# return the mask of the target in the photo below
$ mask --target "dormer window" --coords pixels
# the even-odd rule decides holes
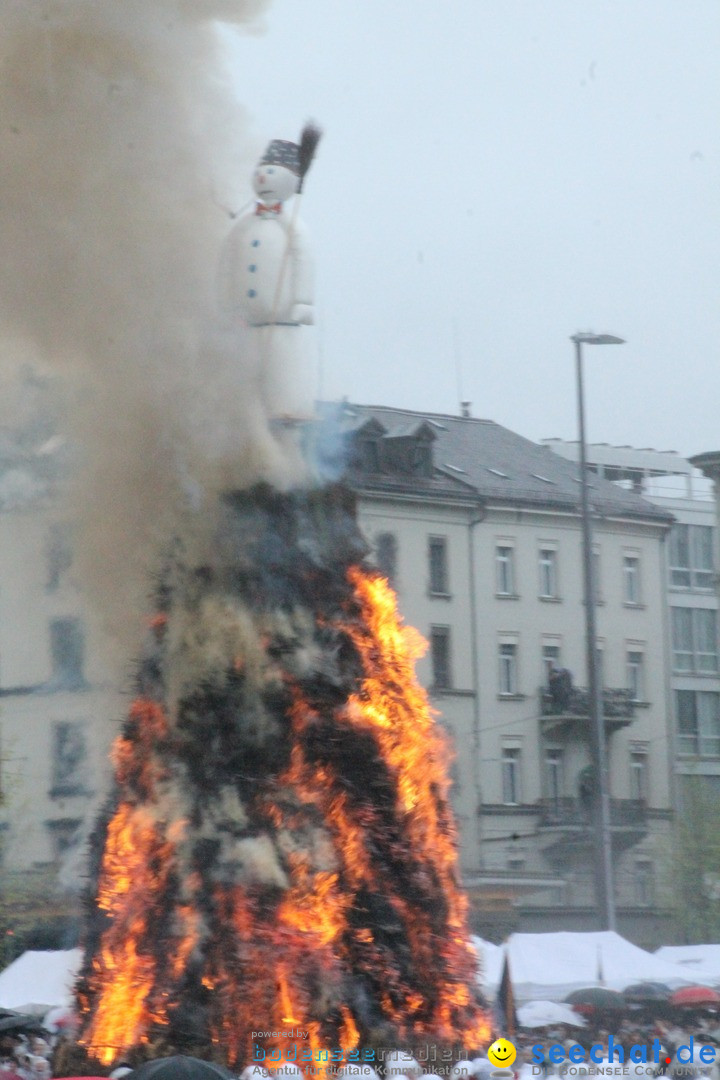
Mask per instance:
[[[432,449],[430,444],[418,441],[413,448],[412,460],[413,464],[413,473],[418,476],[431,477],[433,472]]]
[[[386,430],[379,422],[372,418],[365,421],[351,432],[349,436],[348,453],[348,463],[351,468],[358,469],[366,473],[378,473],[382,471],[382,457],[380,447],[380,442]]]
[[[378,441],[375,439],[363,438],[358,441],[359,459],[360,467],[367,472],[376,473],[380,471],[380,459]]]
[[[382,462],[386,471],[411,476],[428,478],[432,477],[434,471],[433,444],[437,437],[428,422],[422,422],[397,428],[386,434],[382,440]]]

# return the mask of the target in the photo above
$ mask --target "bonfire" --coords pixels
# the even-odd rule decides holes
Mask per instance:
[[[406,1046],[418,1040],[477,1047],[486,1041],[488,1028],[474,989],[476,968],[458,876],[456,831],[448,800],[448,746],[413,670],[425,643],[399,617],[390,584],[365,562],[366,546],[355,524],[353,496],[340,485],[283,494],[264,486],[227,497],[211,560],[191,566],[177,550],[160,583],[130,715],[114,747],[115,789],[94,839],[86,957],[78,989],[83,1047],[106,1066],[132,1052],[137,1060],[164,1052],[191,1052],[239,1067],[262,1057],[267,1062],[315,1056],[332,1047],[347,1055],[366,1046]]]

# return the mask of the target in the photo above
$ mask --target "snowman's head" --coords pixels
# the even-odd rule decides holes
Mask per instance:
[[[261,202],[267,205],[285,202],[297,192],[299,179],[297,174],[287,167],[277,164],[261,164],[256,167],[252,181],[254,190]]]
[[[267,205],[284,202],[297,192],[299,183],[299,148],[297,144],[284,140],[273,140],[268,146],[253,175],[253,187],[260,200]]]

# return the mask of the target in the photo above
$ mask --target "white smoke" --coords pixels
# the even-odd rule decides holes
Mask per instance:
[[[268,0],[0,0],[0,235],[0,328],[3,364],[7,368],[16,356],[57,373],[71,388],[70,433],[82,446],[82,482],[74,488],[74,510],[80,524],[80,569],[102,603],[107,623],[133,647],[158,546],[179,528],[179,515],[193,510],[195,523],[205,519],[218,491],[265,477],[276,479],[281,468],[279,447],[269,433],[252,380],[243,368],[242,350],[214,332],[217,255],[230,224],[224,205],[239,206],[249,195],[248,177],[265,139],[250,134],[247,118],[236,101],[215,19],[255,32]]]

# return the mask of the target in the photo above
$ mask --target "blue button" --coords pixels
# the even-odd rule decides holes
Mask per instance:
[[[250,272],[256,272],[257,268],[256,264],[250,264],[248,268]]]
[[[251,243],[251,246],[256,247],[260,246],[260,242],[258,239],[254,239]]]
[[[253,299],[256,295],[256,291],[253,289],[249,289],[247,295]]]

